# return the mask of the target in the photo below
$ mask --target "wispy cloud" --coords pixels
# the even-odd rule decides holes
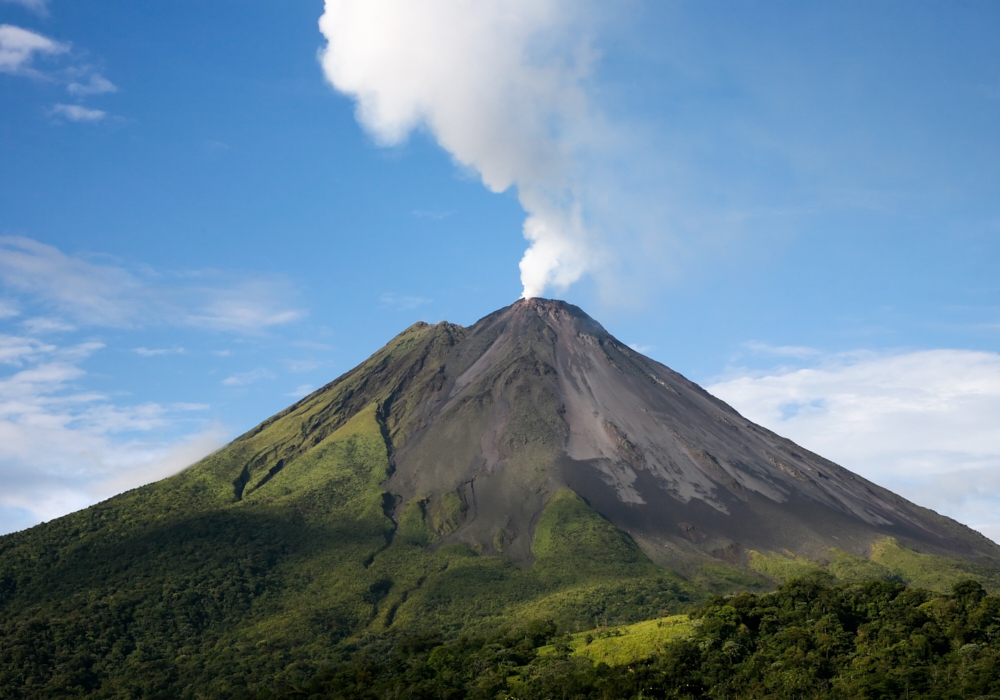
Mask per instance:
[[[197,296],[203,296],[203,301],[184,313],[181,320],[189,325],[216,330],[250,332],[259,331],[272,326],[283,325],[299,320],[305,315],[302,310],[289,308],[282,300],[291,294],[285,283],[277,279],[235,280],[232,285],[224,288],[204,286],[197,284],[191,286],[197,290]]]
[[[303,384],[300,385],[290,392],[286,393],[286,396],[289,397],[298,399],[308,395],[316,388],[310,384]]]
[[[311,359],[293,360],[285,360],[284,363],[288,370],[294,373],[298,373],[311,371],[320,367],[322,363],[310,358]]]
[[[0,363],[17,366],[23,365],[26,361],[30,361],[42,355],[53,352],[56,348],[52,345],[47,344],[33,338],[5,335],[0,335]]]
[[[54,247],[23,237],[0,237],[0,284],[13,293],[23,295],[79,325],[114,327],[134,327],[156,324],[169,324],[238,333],[258,333],[271,327],[290,323],[304,316],[303,310],[292,308],[286,301],[293,293],[288,284],[279,278],[250,278],[236,274],[213,271],[178,274],[150,273],[140,276],[121,266],[68,255]]]
[[[386,293],[381,296],[380,300],[382,308],[393,308],[399,310],[410,310],[422,305],[432,303],[432,299],[416,296],[399,295],[392,293]]]
[[[914,500],[1000,537],[1000,396],[1000,354],[952,349],[890,354],[859,352],[817,357],[813,367],[765,372],[736,372],[706,387],[747,417]]]
[[[57,318],[39,316],[35,317],[27,318],[20,324],[26,332],[34,334],[63,333],[76,330],[75,326]]]
[[[0,24],[0,72],[52,83],[64,86],[67,92],[79,100],[92,96],[116,92],[119,88],[93,65],[82,61],[84,55],[74,50],[69,43],[61,42],[33,31],[9,24]],[[96,123],[108,119],[109,114],[104,110],[87,107],[80,104],[57,103],[48,110],[48,114],[57,122],[67,121],[87,123]],[[18,2],[42,15],[46,13],[46,3],[29,0]],[[50,58],[50,64],[45,67],[38,66],[40,58]]]
[[[39,55],[46,55],[51,56],[66,53],[69,49],[69,45],[54,40],[32,31],[8,24],[0,24],[0,72],[38,77],[42,76],[32,65],[34,58]]]
[[[185,348],[154,348],[138,347],[133,349],[135,353],[145,357],[150,357],[169,354],[185,354]]]
[[[50,115],[57,118],[63,118],[74,122],[95,123],[103,120],[108,116],[106,111],[87,108],[80,105],[68,104],[56,104],[50,111]]]
[[[262,379],[273,379],[277,376],[272,372],[264,368],[258,368],[247,372],[231,375],[220,382],[225,386],[230,386],[237,387],[246,386]]]
[[[655,348],[651,345],[644,345],[632,343],[633,344],[629,344],[629,347],[637,352],[642,354],[646,354],[650,352]]]
[[[115,266],[96,264],[78,257],[67,256],[56,248],[24,237],[0,237],[0,281],[9,289],[29,295],[82,323],[95,325],[124,326],[140,317],[147,293],[142,283],[128,272]]]
[[[218,426],[196,428],[192,433],[178,437],[155,437],[176,422],[171,412],[184,409],[151,403],[128,406],[114,405],[105,394],[79,388],[86,375],[80,364],[104,346],[96,342],[59,347],[35,339],[5,336],[0,346],[5,363],[19,368],[12,374],[0,378],[0,477],[5,485],[0,494],[0,532],[8,532],[84,507],[118,492],[170,475],[219,447],[227,436]]]
[[[71,94],[80,97],[101,94],[117,92],[118,88],[112,82],[102,75],[96,72],[88,75],[83,78],[83,82],[73,81],[67,87],[67,91]]]

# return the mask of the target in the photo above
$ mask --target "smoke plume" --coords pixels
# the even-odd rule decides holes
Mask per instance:
[[[335,88],[357,100],[357,119],[381,145],[399,144],[415,129],[427,129],[460,166],[475,169],[488,189],[498,193],[514,186],[527,216],[522,232],[530,244],[519,265],[525,298],[539,296],[548,288],[563,290],[593,268],[597,256],[596,227],[590,220],[581,165],[601,129],[584,85],[593,57],[585,37],[583,4],[559,0],[423,0],[327,0],[319,26],[329,45],[320,53],[324,73]]]

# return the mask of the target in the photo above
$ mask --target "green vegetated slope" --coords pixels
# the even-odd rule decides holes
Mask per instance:
[[[485,557],[459,545],[434,548],[442,522],[415,505],[401,514],[398,527],[389,516],[394,500],[381,486],[392,467],[378,404],[371,404],[280,469],[274,456],[257,470],[231,478],[234,463],[245,463],[255,447],[253,435],[178,475],[37,528],[0,539],[0,697],[241,697],[271,683],[303,681],[341,646],[363,638],[433,629],[452,635],[500,628],[513,619],[552,618],[564,629],[583,629],[608,621],[636,620],[678,610],[699,593],[679,578],[652,565],[631,540],[608,523],[569,490],[556,494],[540,520],[535,567],[523,569],[500,557]],[[274,445],[273,436],[262,435],[262,444]]]
[[[961,582],[945,595],[888,581],[833,585],[828,574],[818,572],[788,582],[772,593],[716,597],[690,615],[572,635],[561,634],[554,625],[528,624],[492,634],[448,640],[434,634],[409,636],[391,644],[362,645],[347,659],[331,664],[306,683],[294,688],[275,686],[271,697],[370,700],[385,698],[517,698],[524,700],[575,698],[610,700],[629,698],[715,698],[867,700],[988,698],[1000,695],[1000,597],[989,595],[974,581]],[[613,638],[621,641],[619,648],[606,643]]]
[[[854,582],[873,580],[896,581],[938,592],[947,592],[957,583],[964,580],[977,580],[990,592],[1000,591],[1000,571],[961,560],[920,553],[902,545],[892,537],[886,537],[874,543],[868,558],[863,558],[838,549],[831,549],[828,560],[814,561],[786,552],[749,552],[749,564],[751,568],[777,581],[781,581],[819,571],[827,571],[839,581]]]
[[[433,678],[465,683],[455,664],[490,670],[479,674],[474,694],[505,687],[509,675],[542,687],[563,662],[596,668],[591,660],[558,649],[551,664],[531,668],[538,647],[553,642],[554,636],[608,628],[683,612],[714,592],[761,586],[766,577],[714,559],[686,580],[652,563],[634,541],[568,489],[549,492],[530,482],[543,507],[532,524],[529,557],[506,559],[504,530],[497,530],[492,557],[454,540],[469,504],[451,487],[401,503],[386,487],[394,472],[394,447],[424,429],[419,400],[442,384],[442,358],[465,331],[458,326],[418,324],[399,336],[355,370],[299,402],[182,473],[30,530],[0,537],[0,697],[241,698],[315,682],[324,693],[323,668],[350,669],[361,698],[377,677],[398,658],[410,659]],[[833,554],[824,565],[839,576],[911,580],[939,588],[971,571],[966,564],[944,563],[885,542],[866,560]],[[787,556],[769,554],[752,557],[765,576],[780,580],[799,570],[785,568]],[[661,632],[628,633],[633,659]],[[532,464],[510,460],[511,473],[536,479]],[[608,641],[595,641],[607,661],[619,660]],[[531,431],[519,429],[510,438],[529,440]],[[530,462],[531,449],[517,459]]]

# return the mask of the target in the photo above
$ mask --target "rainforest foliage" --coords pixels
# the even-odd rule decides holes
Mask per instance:
[[[608,632],[586,633],[582,647],[550,623],[537,622],[492,636],[462,638],[448,642],[432,634],[405,637],[392,646],[372,645],[356,649],[348,660],[332,664],[306,684],[293,688],[278,688],[262,697],[371,699],[381,698],[442,699],[649,698],[813,698],[883,700],[903,698],[952,699],[1000,696],[1000,597],[989,595],[974,580],[957,584],[949,596],[890,582],[831,585],[830,576],[818,573],[787,582],[772,594],[744,594],[713,599],[691,616],[688,634],[644,650],[634,648],[635,660],[613,666],[594,662],[585,650]]]

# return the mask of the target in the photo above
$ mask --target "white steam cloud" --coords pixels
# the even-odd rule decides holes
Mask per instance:
[[[34,56],[39,54],[48,55],[63,53],[69,50],[68,46],[36,33],[16,26],[5,24],[0,24],[0,72],[18,74],[26,74],[33,75],[30,65]]]
[[[528,214],[523,232],[530,245],[519,265],[526,298],[539,296],[549,287],[563,290],[593,268],[597,258],[596,226],[589,220],[581,162],[597,144],[598,120],[583,85],[593,59],[581,23],[584,5],[561,0],[424,0],[327,0],[319,26],[329,45],[320,53],[323,71],[334,87],[357,100],[359,121],[381,145],[396,145],[417,128],[427,129],[461,166],[477,171],[486,187],[497,193],[516,186],[520,202]]]

